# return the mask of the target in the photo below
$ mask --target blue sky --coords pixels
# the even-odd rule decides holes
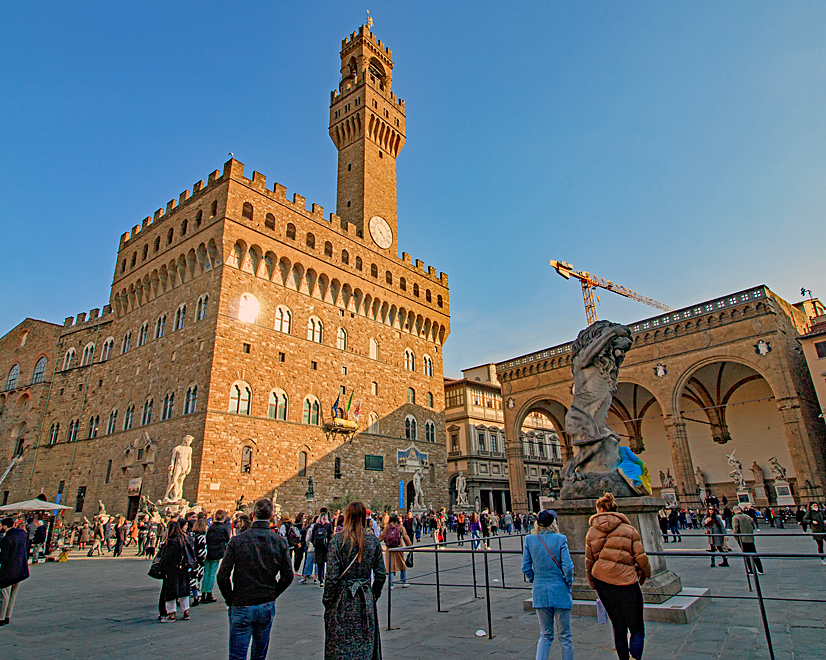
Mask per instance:
[[[559,258],[677,308],[762,283],[796,303],[801,285],[826,299],[821,243],[826,207],[826,3],[396,2],[4,3],[0,14],[0,202],[0,282],[0,333],[29,316],[53,321],[106,304],[120,235],[224,163],[230,150],[242,163],[333,212],[335,206],[336,151],[327,133],[329,94],[338,82],[340,40],[364,22],[366,7],[375,18],[374,33],[394,51],[394,91],[407,102],[407,142],[398,159],[399,248],[450,276],[452,333],[445,348],[445,373],[569,341],[585,323],[579,285],[556,276],[547,261]],[[604,292],[599,306],[600,317],[629,323],[656,311]]]

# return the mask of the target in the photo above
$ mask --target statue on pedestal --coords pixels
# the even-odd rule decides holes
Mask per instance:
[[[787,481],[786,473],[786,469],[781,466],[775,456],[768,459],[769,460],[775,481]]]
[[[462,471],[460,471],[456,479],[457,499],[456,505],[459,507],[470,507],[467,496],[467,483]]]
[[[424,495],[422,487],[422,469],[418,468],[413,476],[413,481],[415,497],[411,508],[424,509],[423,499]]]
[[[753,461],[753,465],[750,469],[754,475],[755,486],[764,486],[765,480],[765,476],[761,467],[757,463],[756,461]]]
[[[171,459],[168,469],[169,476],[168,485],[163,499],[158,503],[162,504],[175,503],[189,504],[182,497],[184,480],[191,470],[192,466],[192,450],[191,445],[194,439],[192,435],[186,435],[183,439],[181,444],[173,448]]]
[[[675,481],[674,477],[670,473],[670,468],[667,468],[666,472],[660,471],[661,487],[665,489],[675,489]]]
[[[564,484],[560,495],[561,499],[580,499],[600,497],[607,490],[621,498],[641,494],[650,494],[646,466],[626,447],[620,447],[619,436],[605,423],[617,384],[618,371],[626,353],[632,346],[631,333],[628,327],[606,321],[598,321],[579,333],[571,349],[572,368],[574,379],[573,402],[565,417],[565,429],[578,453],[567,462],[564,473]]]
[[[734,457],[734,456],[736,450],[729,455],[727,455],[729,465],[733,468],[730,474],[730,476],[736,484],[737,490],[747,490],[748,488],[742,472],[742,463]]]
[[[698,466],[695,470],[695,482],[697,486],[700,491],[707,491],[707,483],[704,474]]]

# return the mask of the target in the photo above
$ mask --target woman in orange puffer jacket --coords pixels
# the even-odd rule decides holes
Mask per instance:
[[[640,586],[651,574],[650,564],[644,550],[639,532],[632,526],[625,515],[617,512],[617,506],[612,493],[607,493],[596,502],[597,514],[591,517],[589,530],[586,537],[586,567],[588,582],[596,591],[612,622],[616,651],[620,660],[641,660],[644,642],[643,601]],[[627,636],[630,631],[630,644]]]

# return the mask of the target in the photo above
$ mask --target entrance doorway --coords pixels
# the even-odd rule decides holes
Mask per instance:
[[[130,496],[128,499],[128,505],[126,518],[131,521],[135,519],[139,508],[140,498],[139,494],[136,496]]]
[[[414,485],[412,480],[407,483],[406,490],[406,503],[405,501],[407,511],[409,511],[413,505],[415,501],[415,490]]]

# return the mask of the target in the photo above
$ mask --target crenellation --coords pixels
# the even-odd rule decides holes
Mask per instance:
[[[306,212],[305,198],[297,193],[294,193],[292,203],[299,208],[297,209]]]
[[[137,236],[140,233],[141,229],[141,225],[134,225],[131,231],[131,234],[133,238]]]
[[[173,199],[168,202],[166,207],[165,214],[168,215],[177,207],[178,203],[178,201],[174,199]]]
[[[199,181],[193,184],[193,194],[195,194],[201,191],[204,187],[204,182],[203,180],[199,180]]]
[[[153,220],[151,216],[148,216],[142,221],[141,226],[142,230],[148,229],[153,223]]]
[[[412,260],[411,255],[403,251],[402,256],[402,261],[403,261],[409,264],[412,264]]]
[[[155,211],[153,218],[153,222],[158,220],[163,216],[165,212],[163,208],[160,208]]]
[[[253,171],[253,177],[250,183],[252,187],[264,189],[266,188],[266,176],[257,171]]]
[[[416,259],[415,262],[415,268],[424,272],[424,263],[422,260]]]
[[[71,317],[66,317],[64,320],[63,326],[66,327],[70,327],[73,325],[74,321],[74,316],[69,316]]]
[[[100,308],[95,308],[89,311],[89,319],[90,321],[98,318],[99,316]]]
[[[181,206],[186,203],[186,201],[190,198],[191,194],[189,190],[185,190],[179,195],[178,202],[178,206]]]
[[[103,308],[103,316],[106,316],[112,313],[112,308],[111,304],[105,304]]]
[[[76,317],[76,319],[74,325],[78,325],[84,323],[86,319],[86,314],[85,312],[83,313],[79,313]]]
[[[209,174],[207,184],[207,188],[214,184],[222,175],[217,169]]]
[[[318,216],[322,218],[323,220],[324,211],[323,207],[313,202],[312,207],[312,213],[314,216]]]
[[[273,191],[275,199],[286,201],[286,194],[287,190],[285,186],[276,182],[273,187]]]

